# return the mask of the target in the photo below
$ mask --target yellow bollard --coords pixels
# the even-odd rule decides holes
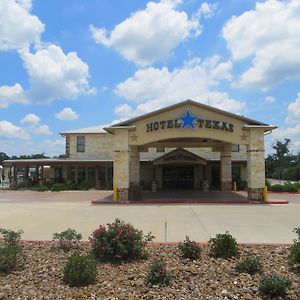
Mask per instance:
[[[236,182],[233,182],[233,192],[236,192],[237,190],[237,186]]]
[[[267,202],[268,200],[268,190],[267,186],[264,186],[263,190],[263,194],[264,202]]]
[[[117,189],[114,185],[113,190],[113,199],[116,203],[117,201]]]

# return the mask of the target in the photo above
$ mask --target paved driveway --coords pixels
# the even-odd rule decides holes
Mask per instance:
[[[256,243],[291,243],[295,236],[292,232],[293,228],[300,227],[300,195],[293,196],[293,202],[287,205],[263,205],[245,204],[241,205],[219,204],[194,204],[140,205],[91,205],[90,200],[109,195],[109,192],[95,191],[81,191],[52,193],[48,192],[43,193],[26,191],[0,191],[0,228],[23,229],[24,233],[23,238],[33,240],[50,240],[54,232],[59,232],[70,227],[75,229],[83,234],[84,239],[87,239],[92,230],[101,224],[111,222],[117,217],[133,224],[145,232],[151,231],[156,237],[156,241],[178,241],[183,240],[187,234],[193,239],[205,242],[218,233],[222,233],[228,230],[236,237],[239,242]],[[284,195],[280,195],[281,199],[285,199]],[[167,227],[165,232],[165,223]]]

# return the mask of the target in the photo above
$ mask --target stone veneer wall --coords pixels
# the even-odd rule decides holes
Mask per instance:
[[[70,158],[113,158],[113,136],[109,134],[103,133],[97,134],[70,134]],[[77,152],[77,136],[85,136],[85,152]]]

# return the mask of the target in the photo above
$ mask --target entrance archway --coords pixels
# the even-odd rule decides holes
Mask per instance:
[[[210,148],[212,152],[218,152],[220,164],[220,187],[222,191],[232,190],[232,168],[231,164],[232,152],[232,145],[241,145],[248,148],[245,152],[247,156],[248,199],[252,201],[262,201],[262,191],[265,183],[264,158],[264,133],[276,128],[276,127],[227,112],[192,101],[188,100],[172,106],[105,128],[106,131],[114,135],[114,195],[116,200],[125,201],[132,195],[131,191],[139,191],[140,181],[140,153],[145,152],[152,147],[156,149],[167,148],[183,148],[187,149]],[[208,171],[203,181],[203,186],[208,190]]]

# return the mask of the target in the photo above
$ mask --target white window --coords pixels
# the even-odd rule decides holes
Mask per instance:
[[[85,136],[77,136],[77,152],[85,152]]]

